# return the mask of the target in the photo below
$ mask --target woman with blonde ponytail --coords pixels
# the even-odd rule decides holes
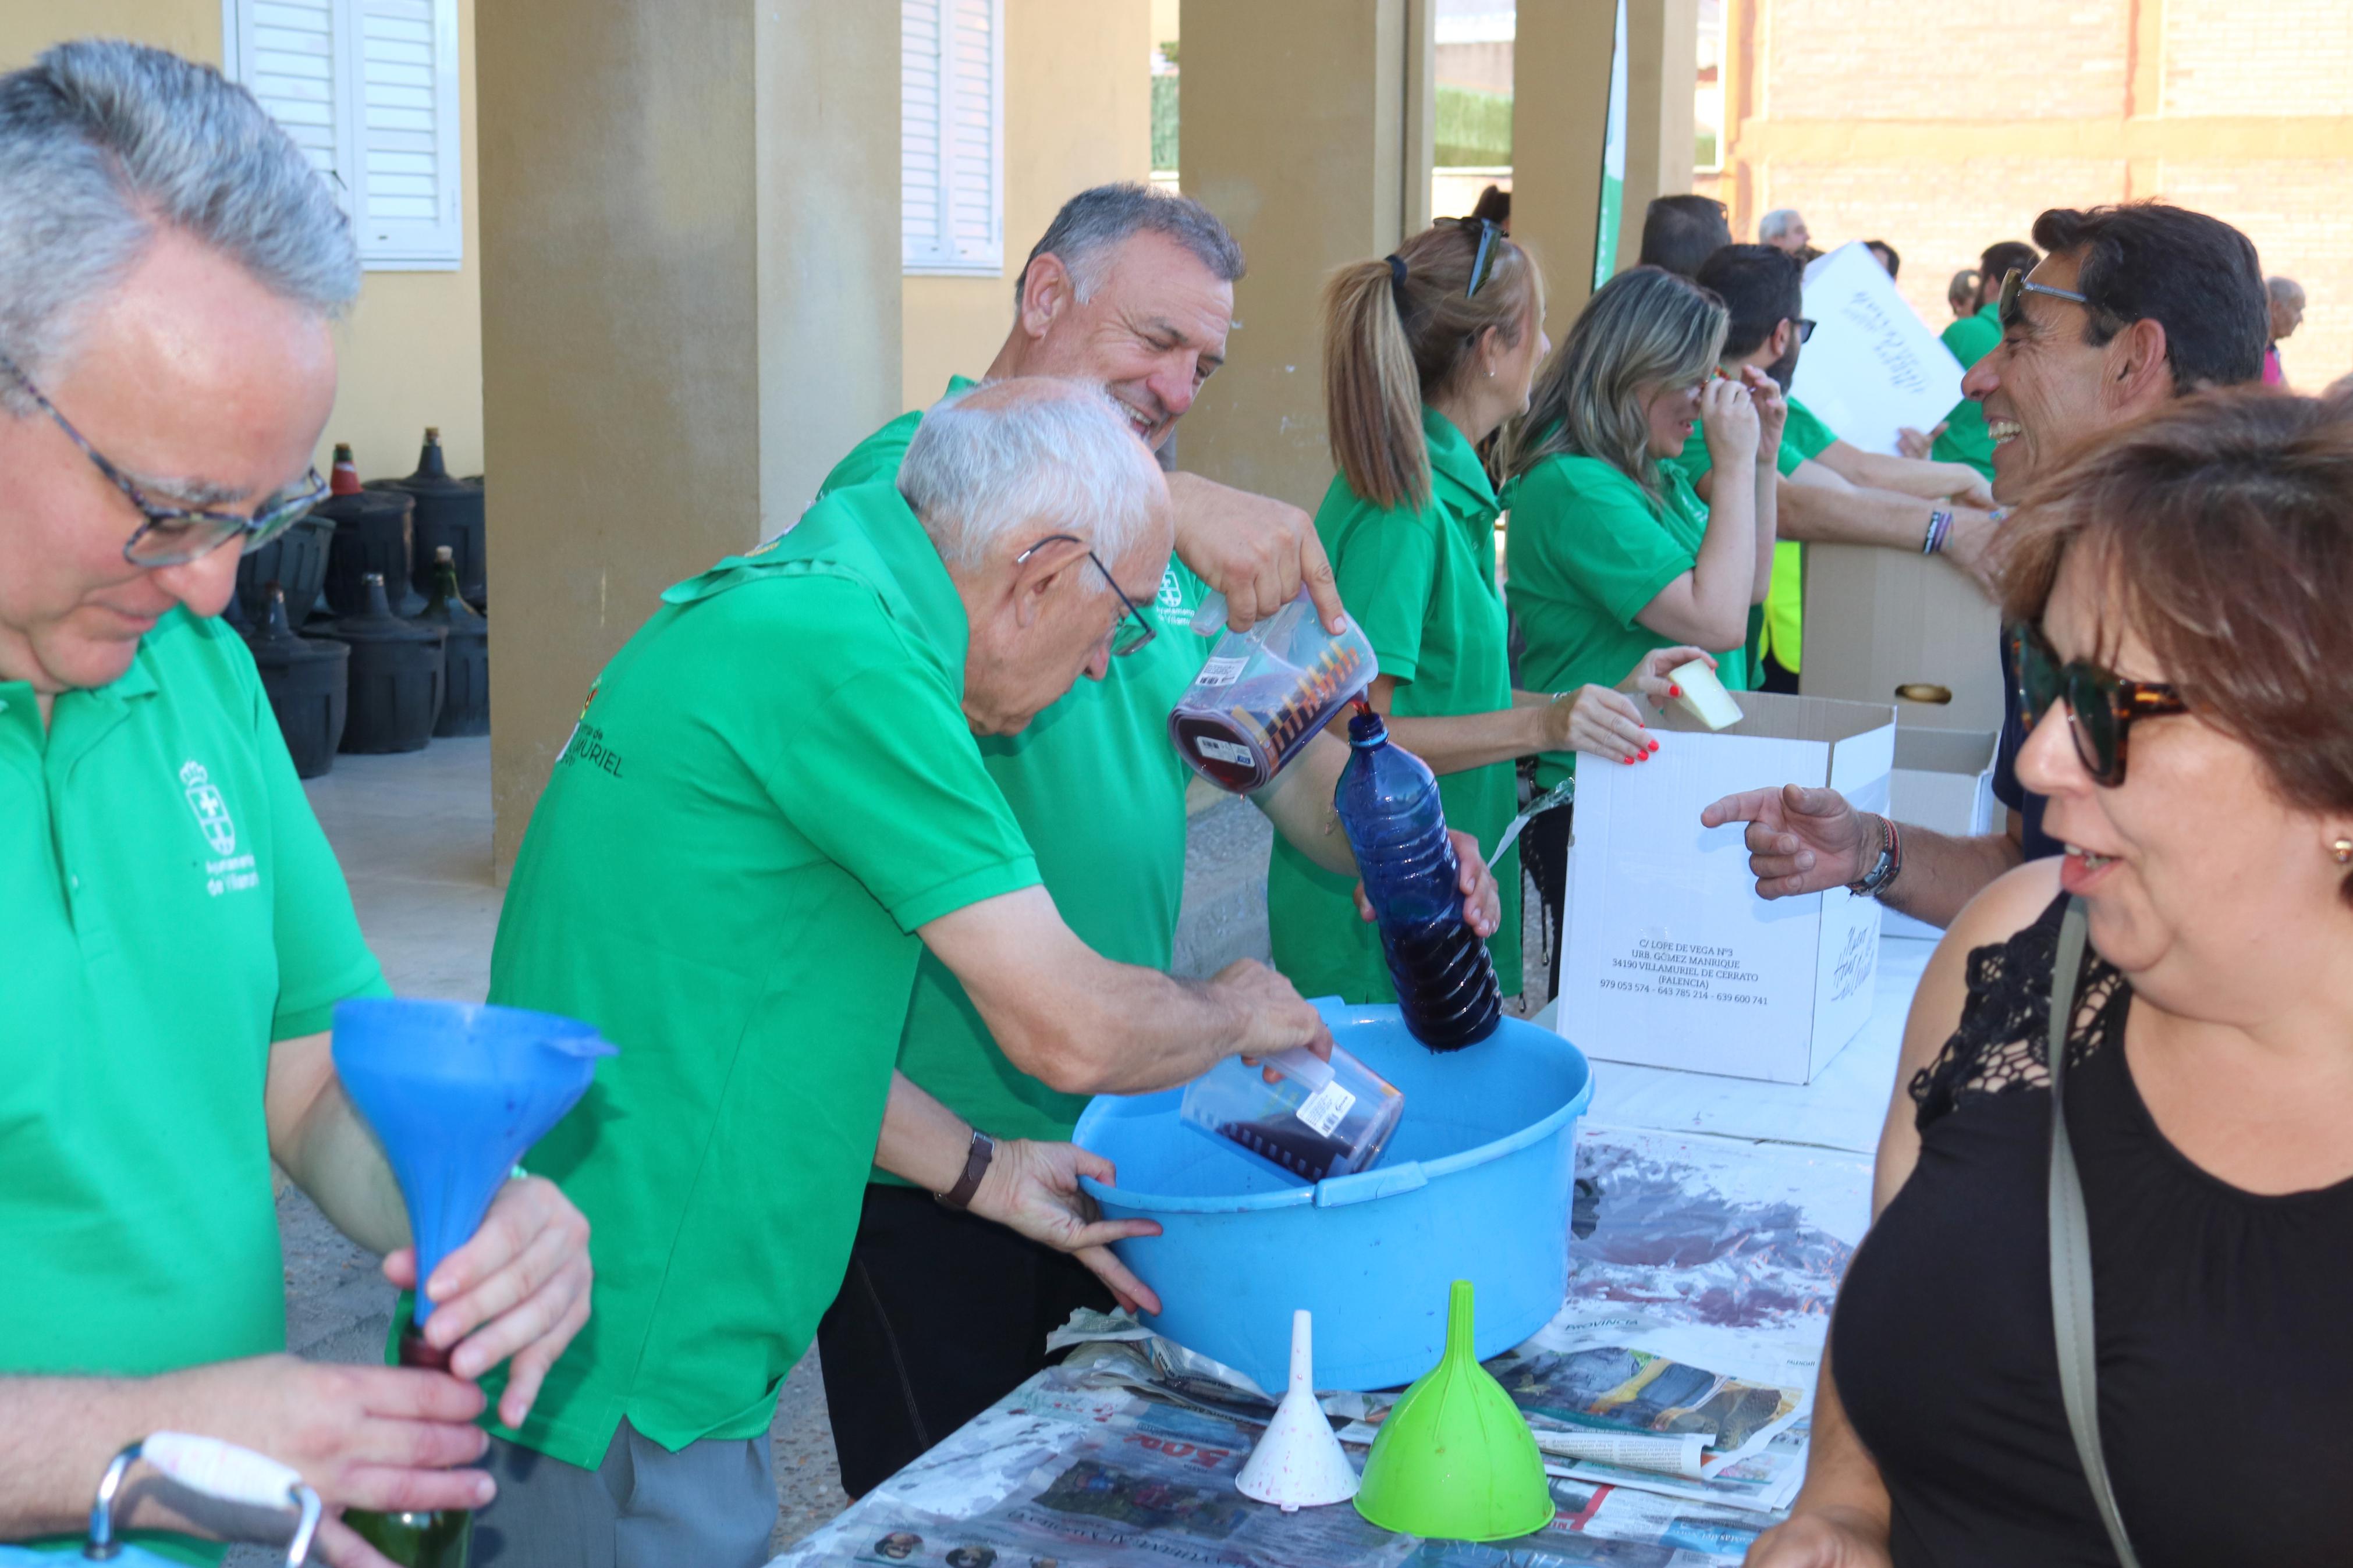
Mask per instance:
[[[1526,638],[1522,673],[1546,685],[1616,679],[1631,668],[1629,689],[1670,695],[1669,670],[1705,656],[1728,689],[1752,686],[1746,658],[1750,612],[1767,594],[1775,542],[1774,479],[1786,405],[1777,385],[1752,366],[1736,381],[1716,374],[1728,321],[1724,301],[1688,279],[1653,267],[1635,267],[1598,289],[1536,380],[1528,410],[1509,435],[1509,604]],[[1556,923],[1563,900],[1567,813],[1533,820],[1524,841],[1548,921]],[[1753,474],[1751,484],[1716,483],[1712,510],[1674,461],[1696,426],[1716,472]],[[1547,788],[1572,774],[1575,747],[1537,758],[1537,787]]]
[[[1475,448],[1526,405],[1532,374],[1549,345],[1542,331],[1542,281],[1533,261],[1493,224],[1448,219],[1405,242],[1393,256],[1346,266],[1328,283],[1324,300],[1324,381],[1329,442],[1338,469],[1315,520],[1346,606],[1374,647],[1380,671],[1368,698],[1388,718],[1390,737],[1437,773],[1447,821],[1490,854],[1517,806],[1515,758],[1575,743],[1630,754],[1648,746],[1630,704],[1620,714],[1599,702],[1606,691],[1548,696],[1511,688],[1507,618],[1494,568],[1495,490]],[[1308,996],[1336,994],[1353,1003],[1395,1000],[1376,928],[1357,918],[1349,879],[1327,872],[1287,844],[1277,843],[1269,872],[1270,922],[1276,965]],[[1522,988],[1517,853],[1492,867],[1504,894],[1502,923],[1488,942],[1504,993]]]

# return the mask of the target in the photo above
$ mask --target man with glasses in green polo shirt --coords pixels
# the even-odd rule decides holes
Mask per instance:
[[[1795,693],[1801,658],[1803,552],[1806,542],[1859,543],[1916,551],[1931,541],[1972,572],[1986,570],[1985,546],[1991,531],[1990,498],[1974,474],[1952,466],[1864,453],[1841,440],[1803,405],[1792,398],[1778,460],[1778,503],[1783,519],[1769,592],[1756,618],[1753,638],[1763,689]],[[1713,254],[1694,279],[1724,299],[1730,317],[1721,367],[1730,376],[1753,364],[1787,389],[1813,324],[1802,315],[1802,265],[1792,254],[1764,245],[1732,245]],[[1704,497],[1709,492],[1707,453],[1696,433],[1677,461]]]
[[[622,1048],[591,1096],[532,1152],[533,1168],[557,1177],[596,1226],[599,1311],[590,1331],[552,1374],[529,1423],[493,1446],[501,1499],[484,1516],[483,1568],[601,1562],[736,1566],[764,1562],[776,1504],[765,1443],[778,1389],[840,1285],[870,1167],[878,1163],[947,1203],[1080,1255],[1132,1300],[1153,1300],[1101,1245],[1157,1227],[1092,1221],[1075,1184],[1108,1163],[1045,1138],[994,1140],[893,1071],[922,952],[953,972],[1011,1061],[1063,1094],[1149,1091],[1186,1081],[1229,1055],[1329,1045],[1320,1016],[1274,972],[1245,960],[1198,984],[1102,957],[1066,924],[974,739],[1039,727],[1080,675],[1097,682],[1157,637],[1141,610],[1161,582],[1172,539],[1166,484],[1119,405],[1091,383],[1033,376],[975,387],[925,414],[896,477],[828,493],[781,537],[679,585],[603,671],[524,836],[492,958],[491,998],[582,1016]]]
[[[510,1182],[477,1238],[435,1270],[432,1339],[454,1349],[449,1372],[307,1364],[285,1356],[285,1295],[270,1169],[273,1160],[404,1287],[416,1283],[404,1206],[383,1157],[336,1082],[326,1030],[336,1002],[385,990],[243,643],[216,619],[233,594],[238,553],[275,536],[324,491],[311,460],[335,393],[331,319],[356,296],[360,270],[349,224],[305,156],[249,96],[208,68],[125,43],[64,44],[0,80],[0,865],[5,1006],[0,1009],[0,1563],[58,1561],[77,1549],[98,1481],[119,1449],[158,1429],[223,1437],[296,1468],[332,1510],[471,1508],[491,1496],[474,1419],[485,1401],[471,1381],[512,1356],[501,1414],[516,1421],[589,1310],[586,1225],[550,1182]],[[124,1521],[139,1531],[119,1562],[216,1560],[216,1522],[174,1513],[141,1485]],[[384,1561],[330,1514],[317,1540],[322,1558],[360,1568]]]
[[[1170,474],[1176,549],[1145,612],[1157,630],[1152,644],[1073,690],[1021,735],[985,738],[982,757],[1034,848],[1043,884],[1071,929],[1102,955],[1158,970],[1170,965],[1186,861],[1187,772],[1167,738],[1167,713],[1201,668],[1213,640],[1190,629],[1209,574],[1263,613],[1287,601],[1296,587],[1252,565],[1254,551],[1329,574],[1307,513],[1189,475]],[[1110,1310],[1113,1295],[1085,1268],[1009,1231],[940,1209],[922,1192],[879,1170],[869,1189],[844,1287],[819,1330],[831,1422],[846,1490],[861,1496],[1045,1363],[1044,1338],[1078,1306]],[[1200,386],[1223,360],[1242,255],[1221,224],[1194,200],[1137,185],[1106,185],[1073,196],[1039,240],[1016,285],[1016,318],[988,376],[1064,374],[1104,384],[1141,436],[1161,449]],[[900,1069],[976,1126],[997,1136],[1067,1140],[1087,1097],[1059,1090],[1009,1059],[952,971],[926,953],[900,1049]],[[1353,865],[1332,823],[1331,799],[1346,745],[1322,736],[1256,801],[1288,839],[1337,872]],[[919,416],[893,420],[848,455],[827,479],[828,490],[897,473]],[[1468,890],[1488,884],[1474,841],[1458,834]]]

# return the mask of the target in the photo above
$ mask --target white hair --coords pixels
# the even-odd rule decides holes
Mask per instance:
[[[1760,242],[1767,243],[1782,237],[1801,220],[1797,209],[1784,208],[1767,212],[1759,221],[1758,231]]]
[[[0,351],[31,376],[65,357],[90,309],[122,282],[163,228],[177,228],[237,263],[272,293],[332,317],[357,297],[362,275],[351,226],[322,176],[248,92],[213,69],[159,49],[121,41],[79,40],[50,47],[29,68],[0,75]],[[31,400],[13,378],[0,378],[0,405],[21,416],[31,411]]]
[[[2275,276],[2266,279],[2266,292],[2270,299],[2283,302],[2303,302],[2306,297],[2304,289],[2295,279],[2283,276]]]
[[[985,384],[944,399],[924,414],[899,470],[897,486],[949,566],[969,570],[986,565],[1009,539],[1027,545],[1052,533],[1067,533],[1086,542],[1107,564],[1126,553],[1155,521],[1165,490],[1157,465],[1113,400],[1094,383],[1030,376]]]

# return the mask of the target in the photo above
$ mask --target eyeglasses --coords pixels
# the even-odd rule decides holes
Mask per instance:
[[[2006,332],[2014,329],[2023,321],[2020,307],[2021,296],[2028,293],[2040,294],[2084,305],[2088,310],[2092,308],[2088,295],[2028,280],[2021,269],[2013,268],[2005,275],[1998,295],[1997,321]]]
[[[1813,319],[1797,318],[1793,320],[1797,331],[1798,342],[1801,345],[1809,342],[1818,324]]]
[[[2188,709],[2172,684],[2126,679],[2086,660],[2062,662],[2040,631],[2029,624],[2012,621],[2005,628],[2004,641],[2013,695],[2024,725],[2031,732],[2055,701],[2063,700],[2068,704],[2070,731],[2079,758],[2095,781],[2105,787],[2118,787],[2125,780],[2128,731],[2137,720],[2186,713]]]
[[[230,540],[242,537],[241,552],[248,553],[273,541],[330,491],[328,482],[311,467],[302,486],[265,501],[249,515],[155,504],[113,463],[98,451],[47,398],[20,367],[5,354],[0,354],[0,368],[21,387],[107,479],[121,491],[145,521],[123,545],[124,560],[140,567],[171,567],[203,558]]]
[[[1123,607],[1123,615],[1111,634],[1110,652],[1113,657],[1125,657],[1140,650],[1156,637],[1157,627],[1144,616],[1092,549],[1086,546],[1087,556],[1101,573]],[[1048,544],[1062,542],[1084,543],[1075,536],[1059,533],[1039,540],[1016,556],[1014,564],[1021,564]]]
[[[1476,225],[1476,250],[1465,293],[1466,298],[1473,298],[1491,275],[1499,248],[1496,242],[1503,236],[1500,227],[1493,220],[1482,217],[1465,217],[1454,221],[1465,233],[1472,233]]]

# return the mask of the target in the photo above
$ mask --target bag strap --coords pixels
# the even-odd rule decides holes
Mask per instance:
[[[2067,1041],[2086,943],[2087,915],[2081,900],[2071,898],[2061,926],[2052,983],[2048,1046],[2052,1128],[2049,1191],[2049,1265],[2060,1386],[2073,1440],[2105,1531],[2122,1568],[2139,1568],[2116,1505],[2100,1440],[2093,1283],[2087,1212],[2064,1115],[2063,1091]]]

